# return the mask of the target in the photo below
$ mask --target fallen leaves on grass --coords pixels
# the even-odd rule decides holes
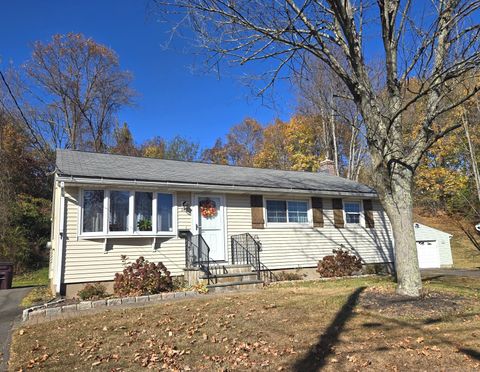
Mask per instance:
[[[138,370],[144,368],[174,370],[293,370],[296,362],[316,349],[315,360],[325,362],[326,369],[354,371],[366,369],[406,370],[411,369],[440,369],[461,364],[468,369],[478,362],[460,352],[458,339],[465,340],[472,349],[477,347],[475,326],[480,319],[469,311],[457,317],[445,318],[420,309],[414,319],[404,317],[404,307],[415,313],[416,307],[409,302],[398,302],[391,287],[365,291],[368,295],[367,300],[389,300],[384,308],[379,309],[384,302],[371,302],[372,308],[362,310],[358,307],[366,304],[361,297],[357,307],[342,315],[344,305],[357,287],[336,287],[325,290],[321,285],[295,289],[279,287],[254,294],[238,294],[195,301],[169,303],[141,309],[121,309],[117,311],[22,328],[27,337],[16,331],[13,349],[13,368],[26,368],[32,360],[35,368],[41,367],[46,370],[73,369],[77,365],[84,365],[86,369],[115,371],[124,370]],[[343,326],[334,325],[339,314],[347,318]],[[463,299],[455,299],[457,309],[463,309]],[[394,307],[399,315],[390,316]],[[439,318],[431,323],[424,321]],[[42,362],[45,353],[49,357]],[[449,344],[443,341],[456,340]]]

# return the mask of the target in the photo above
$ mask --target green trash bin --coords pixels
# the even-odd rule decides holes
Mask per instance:
[[[11,289],[12,287],[13,273],[13,263],[7,262],[0,262],[0,290],[7,289]]]

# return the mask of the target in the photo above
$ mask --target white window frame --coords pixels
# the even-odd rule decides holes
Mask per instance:
[[[365,226],[364,217],[363,201],[358,199],[352,200],[348,199],[344,199],[342,207],[343,211],[343,215],[345,226],[356,227],[361,227]],[[349,203],[355,203],[359,205],[359,223],[348,223],[347,220],[347,213],[345,207],[346,203],[347,205]]]
[[[104,232],[106,229],[107,235],[112,236],[133,235],[133,224],[134,220],[133,213],[134,202],[133,193],[131,190],[119,189],[106,189],[107,199],[107,223],[104,227]],[[111,199],[111,191],[118,192],[129,192],[129,213],[127,225],[128,229],[125,231],[110,231],[109,228],[110,213]]]
[[[118,238],[147,237],[173,237],[177,235],[177,197],[176,192],[164,190],[125,189],[119,188],[109,189],[97,187],[83,187],[79,192],[77,236],[80,238],[109,238],[107,237]],[[104,192],[103,209],[103,222],[102,231],[96,232],[83,232],[84,198],[84,193],[88,190],[101,190]],[[128,231],[109,231],[110,205],[110,191],[125,191],[129,192],[129,208]],[[135,192],[150,192],[153,194],[152,203],[152,231],[138,231],[134,228],[135,216],[135,206],[134,202]],[[157,231],[157,196],[159,193],[172,195],[172,231]]]
[[[154,211],[151,211],[154,213],[155,231],[157,236],[177,236],[177,200],[176,193],[167,191],[154,191]],[[158,194],[172,194],[172,231],[158,231],[157,220],[158,217],[157,212],[157,198]],[[153,225],[153,219],[152,222]]]
[[[151,219],[152,229],[151,231],[141,231],[136,229],[135,222],[135,200],[133,200],[133,222],[132,220],[133,234],[136,235],[147,236],[151,236],[152,234],[156,234],[156,226],[157,214],[156,216],[157,206],[156,202],[157,196],[157,192],[155,191],[141,190],[134,190],[133,193],[134,197],[137,192],[142,192],[151,193],[152,195],[152,215]]]
[[[106,221],[108,221],[108,217],[106,214],[108,210],[107,205],[107,200],[106,196],[107,190],[101,188],[97,188],[94,187],[90,188],[81,189],[79,194],[80,197],[78,205],[79,211],[78,209],[79,223],[77,231],[78,235],[82,236],[86,236],[101,237],[105,235],[106,231],[105,232]],[[103,191],[104,195],[103,204],[103,216],[102,231],[94,232],[83,232],[84,205],[84,195],[85,191]]]
[[[313,221],[311,205],[311,201],[308,199],[304,199],[280,198],[276,197],[272,198],[265,198],[264,196],[264,201],[263,205],[264,215],[265,227],[280,228],[290,228],[288,227],[304,228],[313,227]],[[279,201],[286,202],[286,206],[287,222],[268,222],[267,213],[267,201]],[[290,222],[288,220],[288,202],[303,202],[307,203],[307,217],[308,221],[306,223]]]

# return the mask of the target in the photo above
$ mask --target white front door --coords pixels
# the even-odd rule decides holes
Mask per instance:
[[[197,233],[200,233],[210,248],[210,259],[217,261],[226,261],[225,248],[224,212],[223,203],[223,197],[219,196],[203,196],[199,195],[196,199],[197,203],[196,222]]]
[[[419,265],[420,268],[440,268],[440,257],[438,247],[436,241],[417,241],[417,250]]]

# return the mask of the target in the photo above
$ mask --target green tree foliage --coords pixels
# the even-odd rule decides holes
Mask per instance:
[[[51,168],[42,153],[30,146],[31,141],[18,120],[8,115],[4,112],[0,112],[0,157],[2,165],[2,172],[0,172],[0,257],[14,262],[17,272],[39,266],[45,261],[47,253],[45,247],[50,230],[50,201],[49,197],[51,184],[46,175],[47,170]]]

